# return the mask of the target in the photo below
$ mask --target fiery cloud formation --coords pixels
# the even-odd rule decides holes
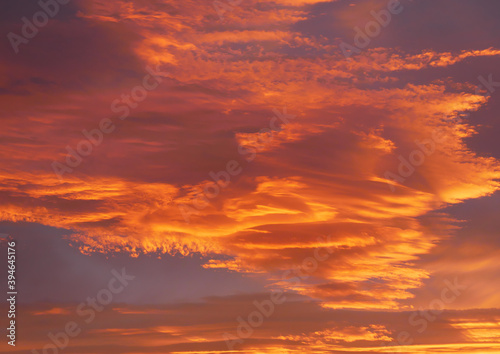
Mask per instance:
[[[171,257],[202,257],[204,270],[232,272],[261,279],[263,287],[286,291],[288,301],[235,350],[250,353],[390,352],[395,341],[401,353],[495,352],[499,341],[498,310],[480,310],[498,307],[497,288],[490,283],[481,291],[473,284],[473,271],[485,279],[499,270],[495,262],[500,244],[479,241],[473,245],[449,245],[467,220],[447,209],[498,196],[500,169],[497,151],[476,151],[470,144],[488,124],[473,119],[495,102],[494,87],[479,79],[482,63],[497,63],[500,51],[493,41],[455,38],[445,45],[426,30],[411,44],[403,34],[434,23],[434,18],[417,15],[434,11],[429,1],[400,1],[404,9],[359,54],[346,59],[338,43],[356,41],[356,29],[388,6],[388,1],[267,1],[227,2],[221,17],[220,3],[165,0],[83,0],[67,6],[17,55],[11,50],[1,59],[2,137],[0,184],[1,221],[28,222],[64,229],[68,244],[86,256]],[[234,331],[252,298],[249,293],[202,300],[202,305],[183,303],[145,307],[133,301],[103,311],[104,324],[93,324],[87,334],[70,343],[74,353],[123,352],[215,353],[228,351],[221,333]],[[426,308],[444,286],[436,282],[464,274],[466,286],[478,295],[461,296],[451,303],[425,333],[414,332],[411,343],[397,338],[398,331],[407,325],[411,310]],[[455,20],[443,26],[448,37],[463,16],[473,16],[473,23],[489,22],[486,9],[461,1]],[[27,331],[36,332],[39,317],[59,327],[70,310],[59,304],[53,308],[29,310],[36,319]],[[487,256],[462,263],[444,253],[444,247],[466,254],[468,249]],[[20,349],[43,348],[44,338],[39,333]],[[296,326],[285,331],[280,322],[293,320]],[[18,18],[6,20],[2,28],[11,28]],[[438,9],[446,9],[450,1],[439,0]],[[482,5],[499,10],[490,0]],[[54,170],[54,160],[64,169]]]

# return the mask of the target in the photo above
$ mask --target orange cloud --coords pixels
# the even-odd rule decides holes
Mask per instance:
[[[499,189],[500,167],[496,158],[477,155],[465,142],[478,131],[476,123],[460,118],[464,112],[476,112],[489,101],[472,90],[476,83],[450,79],[444,70],[436,77],[423,75],[426,69],[446,70],[471,58],[499,56],[498,49],[405,53],[402,49],[376,48],[364,52],[352,60],[346,60],[330,41],[298,30],[316,1],[272,1],[243,3],[227,15],[228,23],[219,23],[212,3],[191,1],[90,1],[82,3],[78,17],[100,28],[123,47],[133,69],[113,75],[104,69],[85,79],[96,83],[78,91],[63,74],[57,87],[8,99],[2,114],[5,143],[0,159],[7,167],[0,173],[1,220],[33,222],[68,229],[68,241],[82,252],[126,253],[132,256],[199,253],[210,258],[203,267],[267,275],[268,286],[282,288],[319,300],[321,311],[336,309],[406,309],[416,290],[432,273],[417,261],[457,229],[448,215],[428,216],[444,207],[491,195]],[[64,147],[82,139],[81,132],[104,116],[113,116],[110,104],[136,84],[133,72],[148,65],[158,65],[170,73],[168,80],[148,97],[90,157],[80,170],[61,181],[47,168],[54,159],[64,158]],[[214,331],[203,324],[191,329],[170,323],[149,328],[92,332],[115,343],[123,334],[126,345],[143,346],[144,340],[135,337],[146,332],[155,346],[216,341]],[[272,338],[323,351],[332,342],[378,341],[389,338],[387,326],[334,326],[288,336],[272,332]],[[443,133],[423,162],[401,181],[388,181],[385,171],[399,171],[401,160],[421,148],[416,142],[429,141],[437,129]],[[230,160],[237,160],[243,171],[213,198],[203,197],[203,187],[212,182],[209,173],[222,170]],[[300,270],[319,247],[332,252],[307,278],[287,271]],[[284,107],[298,118],[274,131],[265,131],[274,108]],[[477,341],[497,341],[497,333],[479,326],[467,332]],[[196,211],[187,224],[178,206],[187,204]],[[255,150],[251,161],[237,150],[240,145]],[[494,307],[497,297],[489,296],[477,307]],[[403,79],[402,74],[423,74],[418,83]],[[27,83],[35,74],[14,66]],[[279,350],[268,343],[252,350]],[[353,18],[340,13],[346,27]],[[446,344],[443,350],[458,350],[456,344]],[[430,343],[414,350],[434,350]],[[371,348],[366,351],[383,351],[388,348]]]

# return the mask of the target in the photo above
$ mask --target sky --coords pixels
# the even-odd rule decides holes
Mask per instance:
[[[0,125],[0,229],[1,291],[7,293],[7,241],[16,242],[16,346],[2,339],[0,353],[136,354],[157,353],[316,353],[500,353],[500,221],[496,215],[500,206],[500,124],[497,117],[500,106],[500,2],[493,0],[115,0],[19,0],[0,3]],[[8,302],[1,303],[2,324],[8,325]]]

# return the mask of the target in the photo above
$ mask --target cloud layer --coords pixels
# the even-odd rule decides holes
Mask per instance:
[[[386,1],[252,1],[220,8],[217,2],[175,1],[76,1],[64,16],[52,19],[16,56],[9,47],[0,72],[2,139],[0,182],[0,221],[31,222],[68,230],[68,242],[84,254],[171,255],[202,255],[205,268],[265,276],[268,287],[287,290],[301,296],[297,306],[309,307],[322,316],[342,310],[408,310],[433,297],[415,297],[419,288],[428,285],[436,271],[456,264],[444,257],[426,264],[421,259],[442,251],[435,246],[454,238],[462,220],[444,208],[493,195],[499,189],[500,165],[494,154],[479,154],[467,143],[479,135],[482,126],[471,118],[491,103],[491,94],[476,74],[478,62],[498,59],[500,48],[484,38],[473,46],[467,38],[445,45],[426,30],[412,47],[398,29],[427,25],[417,15],[429,9],[429,1],[402,1],[403,11],[357,55],[345,59],[338,43],[355,41],[355,28],[373,20],[369,12],[385,9]],[[358,323],[328,323],[286,334],[267,328],[259,339],[251,339],[253,351],[288,347],[290,353],[312,348],[318,353],[350,351],[357,344],[367,352],[382,351],[378,342],[393,339],[395,323],[370,322],[377,312],[363,312]],[[130,339],[129,348],[140,348],[146,338],[152,339],[151,351],[222,350],[207,322],[217,313],[212,313],[188,330],[168,321],[145,328],[106,327],[91,332],[119,353],[115,336]],[[445,345],[451,353],[458,342],[472,352],[484,350],[480,338],[497,343],[498,335],[487,330],[496,317],[483,322],[465,309],[497,307],[496,300],[486,295],[449,306],[458,310],[439,323],[441,334],[451,330],[457,341],[426,340],[412,351],[432,352],[430,345]],[[461,1],[455,20],[446,22],[447,34],[473,6],[475,22],[489,17],[478,8]],[[306,277],[295,281],[319,248],[329,253]],[[489,274],[496,271],[493,257],[465,268],[474,267]],[[21,31],[16,17],[6,19],[1,28]],[[114,128],[108,133],[96,133],[105,118]],[[38,314],[51,319],[64,314],[58,311]],[[80,347],[76,352],[98,352],[105,349]],[[479,253],[487,251],[488,244],[476,244]],[[103,142],[93,143],[91,138],[101,135]],[[111,319],[120,311],[110,310]]]

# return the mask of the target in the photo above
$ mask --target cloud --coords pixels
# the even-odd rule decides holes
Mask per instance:
[[[385,352],[392,349],[400,352],[441,350],[450,353],[456,352],[477,353],[498,349],[498,319],[500,315],[498,309],[458,311],[444,311],[439,322],[431,322],[429,329],[421,334],[407,322],[411,313],[329,310],[301,298],[288,295],[288,301],[276,307],[272,317],[266,318],[261,326],[254,328],[254,334],[234,349],[255,352],[272,353],[279,349],[294,353],[306,350],[317,353],[328,351],[344,352],[354,351],[366,353]],[[208,298],[201,303],[189,303],[159,306],[141,306],[113,305],[98,313],[95,320],[86,325],[83,318],[74,314],[74,308],[69,304],[64,308],[69,314],[56,311],[49,304],[23,308],[21,316],[32,316],[33,320],[24,327],[23,331],[29,339],[21,343],[19,349],[24,350],[39,348],[48,343],[46,328],[63,328],[67,321],[76,321],[82,330],[81,335],[70,339],[73,350],[101,353],[168,352],[189,353],[203,350],[215,353],[226,352],[227,348],[223,338],[224,333],[235,333],[238,325],[236,318],[240,316],[246,318],[255,308],[253,301],[266,301],[266,294],[249,294],[251,295],[219,298]],[[395,337],[403,330],[408,330],[416,344],[412,348],[396,345]],[[293,321],[294,326],[287,325]]]
[[[323,308],[402,309],[414,296],[413,290],[423,285],[432,272],[417,262],[456,231],[453,216],[429,214],[468,200],[490,196],[499,189],[500,168],[496,158],[476,154],[466,143],[479,129],[463,112],[477,112],[490,100],[475,91],[476,81],[449,78],[449,71],[483,58],[496,57],[500,52],[496,47],[439,49],[374,47],[347,61],[331,40],[302,28],[324,4],[314,1],[292,1],[243,4],[227,13],[228,23],[219,23],[212,3],[165,1],[81,2],[77,17],[45,29],[48,37],[28,48],[23,56],[2,59],[8,69],[3,70],[4,101],[1,163],[6,166],[1,175],[1,220],[33,222],[70,230],[69,242],[83,253],[126,253],[134,257],[144,254],[200,254],[213,257],[204,267],[268,275],[268,285],[285,288],[321,301]],[[116,129],[70,174],[60,181],[50,167],[53,161],[64,161],[66,146],[76,146],[84,137],[82,130],[93,129],[104,116],[116,123]],[[127,120],[120,120],[111,108],[113,100],[130,94],[147,71],[146,67],[162,68],[163,83],[132,109]],[[319,246],[331,248],[332,254],[308,279],[295,284],[281,278],[283,272],[300,266]],[[242,171],[218,195],[197,206],[207,184],[234,159]],[[353,337],[379,338],[387,335],[384,329],[366,325],[348,329]],[[266,133],[276,108],[297,116],[293,122]],[[320,338],[340,339],[338,327],[320,330]],[[187,205],[196,210],[187,224],[178,206]],[[385,173],[402,174],[402,164],[413,171],[391,182]],[[338,16],[347,20],[352,15],[346,7]],[[265,139],[270,142],[260,149],[254,141]],[[408,166],[408,162],[418,154],[421,162]],[[31,53],[44,53],[41,61]],[[408,79],[422,74],[418,82]],[[68,49],[60,56],[58,47]],[[243,154],[239,145],[249,148]],[[317,240],[330,235],[327,242]]]

